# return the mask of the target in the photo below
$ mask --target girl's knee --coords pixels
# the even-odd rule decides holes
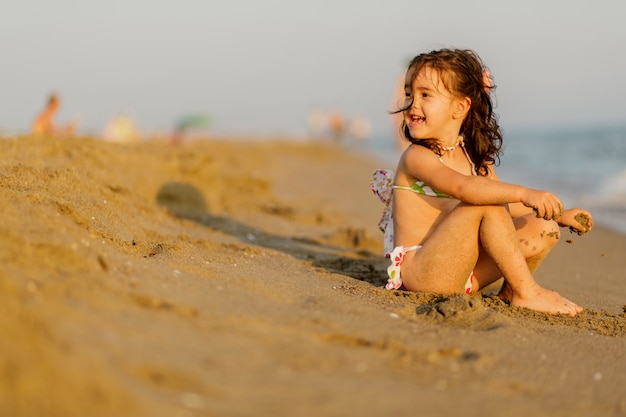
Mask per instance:
[[[534,240],[537,246],[537,251],[540,253],[545,253],[549,251],[559,242],[560,238],[560,229],[558,225],[555,221],[551,220],[547,221],[543,219],[537,219],[537,227],[535,233],[539,238]]]
[[[538,219],[543,223],[541,227],[542,229],[541,233],[541,237],[546,239],[548,244],[550,244],[553,246],[557,244],[560,239],[560,229],[558,225],[555,221],[551,220],[547,221],[542,219]]]
[[[473,210],[478,213],[484,217],[495,216],[509,216],[508,206],[504,204],[482,205],[476,205],[464,202],[460,202],[457,207],[466,210]]]
[[[519,240],[526,257],[539,255],[540,254],[545,254],[551,250],[558,242],[560,238],[560,229],[557,223],[553,220],[548,221],[532,216],[521,219],[515,221]]]

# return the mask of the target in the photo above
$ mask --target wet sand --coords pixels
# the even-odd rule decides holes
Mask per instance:
[[[61,139],[24,137],[0,140],[0,195],[3,201],[0,237],[0,416],[347,416],[415,415],[468,416],[626,416],[626,236],[599,227],[582,237],[563,229],[561,241],[535,275],[539,282],[586,307],[579,317],[557,317],[508,306],[489,293],[448,297],[384,290],[386,262],[382,255],[382,235],[376,228],[382,205],[369,189],[369,175],[379,164],[368,157],[330,144],[225,138],[173,146],[156,141],[122,146],[87,138]]]

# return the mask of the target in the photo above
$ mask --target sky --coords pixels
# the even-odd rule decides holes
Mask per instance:
[[[63,99],[58,121],[77,120],[80,133],[100,134],[111,117],[129,114],[144,132],[169,131],[182,116],[209,113],[215,132],[263,135],[305,133],[307,115],[311,109],[340,110],[347,118],[368,117],[375,136],[392,135],[389,115],[393,87],[410,59],[419,53],[444,47],[473,48],[490,68],[496,83],[496,109],[503,127],[569,126],[626,123],[626,27],[623,23],[623,8],[618,0],[527,0],[521,3],[496,0],[441,0],[437,1],[403,0],[218,0],[19,0],[0,3],[0,132],[25,133],[51,92],[58,92]]]

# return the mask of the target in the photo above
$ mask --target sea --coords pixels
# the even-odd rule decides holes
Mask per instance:
[[[595,224],[626,234],[626,125],[594,127],[555,127],[503,129],[504,135],[503,150],[496,172],[502,181],[519,184],[532,188],[551,191],[560,197],[566,207],[579,207],[588,210],[593,216]],[[400,153],[391,137],[379,137],[368,140],[365,151],[382,162],[384,168],[395,169]]]

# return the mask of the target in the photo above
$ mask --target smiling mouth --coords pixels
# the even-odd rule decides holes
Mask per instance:
[[[416,124],[425,120],[425,118],[420,116],[414,115],[410,115],[409,120],[411,125]]]

